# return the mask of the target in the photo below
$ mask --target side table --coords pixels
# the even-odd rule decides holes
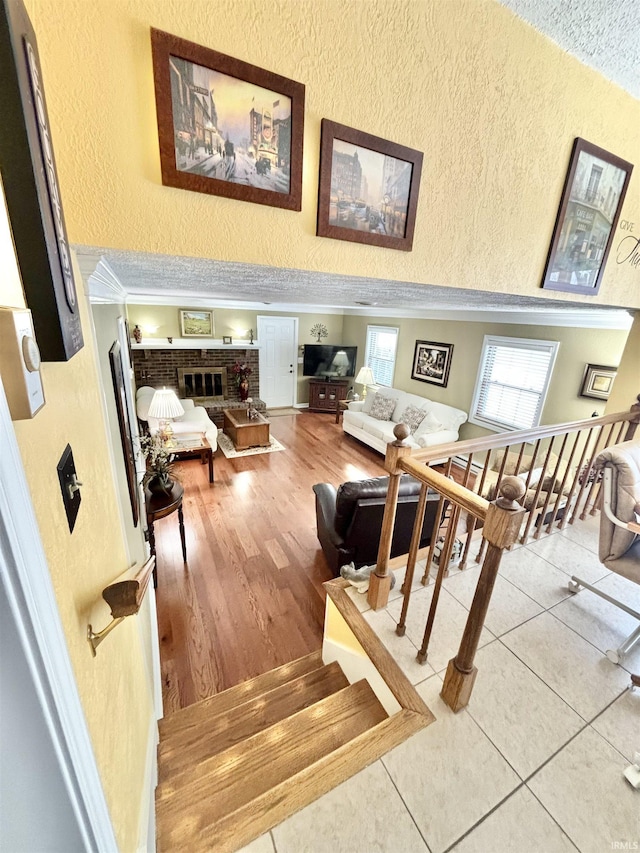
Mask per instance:
[[[349,406],[349,401],[345,400],[338,400],[336,407],[336,416],[335,420],[336,424],[340,423],[341,415],[342,417],[343,412],[347,410]]]
[[[152,492],[145,486],[145,501],[149,543],[152,557],[156,555],[154,527],[155,522],[171,514],[177,510],[178,514],[179,528],[182,549],[183,561],[187,561],[185,533],[182,503],[184,490],[180,484],[174,481],[171,490],[167,492]],[[154,580],[154,587],[157,587],[157,562],[153,572]]]

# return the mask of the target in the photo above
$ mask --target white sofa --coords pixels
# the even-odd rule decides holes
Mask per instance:
[[[187,399],[179,400],[185,411],[184,415],[172,420],[172,427],[175,435],[199,433],[204,433],[213,451],[217,450],[217,437],[218,431],[216,426],[209,417],[204,406],[195,406],[193,400]],[[149,429],[152,434],[159,430],[159,420],[148,416],[148,410],[156,389],[150,386],[141,386],[136,392],[136,412],[139,419],[148,423]]]
[[[425,417],[412,434],[407,438],[406,443],[416,449],[425,448],[456,441],[459,433],[459,428],[467,419],[467,414],[462,410],[393,388],[372,386],[368,388],[365,400],[350,402],[348,408],[343,415],[343,430],[383,454],[386,454],[386,445],[395,439],[393,431],[396,425],[403,420],[402,415],[409,406],[426,412]],[[370,413],[377,394],[396,401],[389,420],[382,420],[372,417]]]

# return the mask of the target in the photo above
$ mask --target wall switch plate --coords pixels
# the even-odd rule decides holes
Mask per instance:
[[[69,526],[70,532],[73,532],[81,501],[80,487],[82,484],[77,480],[74,460],[70,445],[67,445],[57,466],[58,477],[60,483],[63,502]]]
[[[12,420],[30,419],[46,404],[40,374],[40,354],[35,340],[31,313],[28,309],[0,308],[0,373],[7,398]]]

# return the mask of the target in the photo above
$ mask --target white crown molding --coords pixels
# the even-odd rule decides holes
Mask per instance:
[[[129,293],[126,300],[128,305],[152,305],[178,307],[228,308],[238,310],[259,311],[263,313],[328,314],[350,316],[396,318],[527,325],[628,330],[632,326],[633,316],[623,308],[619,311],[586,309],[582,311],[521,310],[460,310],[448,309],[421,311],[414,309],[401,309],[366,307],[332,307],[290,303],[243,302],[236,300],[218,300],[199,296],[179,295],[148,295]]]
[[[618,330],[629,330],[633,322],[633,314],[626,310],[613,311],[609,310],[560,311],[520,309],[506,310],[451,310],[447,309],[423,311],[395,309],[395,310],[371,308],[363,309],[344,309],[344,315],[379,317],[391,319],[416,319],[487,323],[564,327],[591,328]]]
[[[237,300],[218,299],[185,293],[181,294],[172,293],[159,295],[127,292],[127,305],[144,305],[194,308],[198,307],[215,308],[223,308],[275,313],[312,314],[334,314],[341,315],[345,313],[343,307],[337,307],[290,303],[277,303],[253,302]]]
[[[128,299],[128,294],[118,278],[109,265],[107,261],[101,258],[98,263],[93,273],[88,278],[90,302],[94,304],[107,303],[127,304]]]

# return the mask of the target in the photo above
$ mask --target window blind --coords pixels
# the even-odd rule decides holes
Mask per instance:
[[[510,429],[527,429],[538,425],[558,344],[553,342],[501,338],[486,336],[481,360],[472,413],[472,419],[483,424]]]
[[[367,334],[365,356],[365,364],[371,368],[377,385],[392,386],[394,376],[398,329],[393,327],[367,326]]]

